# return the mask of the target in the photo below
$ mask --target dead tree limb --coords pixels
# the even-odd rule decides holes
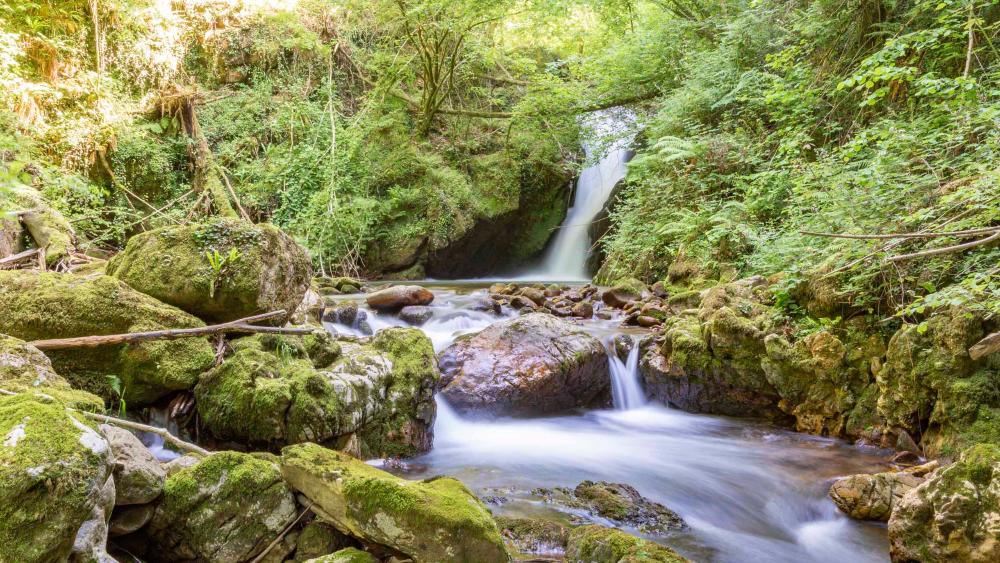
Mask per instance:
[[[970,356],[973,360],[977,360],[997,352],[1000,352],[1000,332],[996,332],[987,336],[971,347],[968,352]]]
[[[906,238],[974,237],[986,234],[990,234],[1000,231],[1000,226],[990,227],[948,232],[923,232],[901,233],[877,234],[855,234],[833,233],[818,232],[802,230],[798,232],[804,235],[816,236],[830,238],[856,239],[867,240],[886,240]]]
[[[958,252],[968,249],[992,243],[1000,240],[1000,230],[988,237],[967,243],[934,249],[913,253],[894,256],[887,259],[890,262],[899,262],[918,258]]]
[[[283,309],[273,312],[257,315],[220,324],[201,327],[105,335],[31,341],[30,344],[41,350],[52,350],[95,347],[153,340],[170,340],[211,335],[226,332],[266,332],[271,333],[278,332],[277,327],[259,327],[248,324],[287,315]],[[305,330],[311,333],[311,329],[287,329],[278,329],[285,334],[303,334]]]
[[[0,266],[17,263],[23,260],[26,260],[34,256],[40,252],[40,249],[34,248],[15,254],[9,256],[0,260]]]

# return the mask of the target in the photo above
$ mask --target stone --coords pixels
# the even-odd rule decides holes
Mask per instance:
[[[57,400],[38,392],[29,391],[12,396],[0,396],[0,560],[21,563],[64,561],[69,557],[82,526],[93,518],[95,509],[103,510],[107,499],[109,481],[113,498],[112,462],[108,443],[92,423]]]
[[[586,318],[588,319],[592,317],[594,313],[593,306],[590,302],[585,302],[581,301],[574,304],[571,308],[571,315],[575,317]]]
[[[64,215],[49,204],[37,189],[14,182],[0,196],[0,209],[30,211],[20,216],[20,223],[32,238],[36,247],[45,249],[45,259],[47,266],[54,267],[76,249],[76,235],[71,224]]]
[[[116,488],[115,505],[145,504],[153,501],[161,494],[167,474],[152,453],[129,430],[109,425],[102,425],[101,430],[109,442],[114,460],[115,466],[113,474]]]
[[[382,311],[388,311],[397,310],[409,305],[428,305],[435,299],[432,292],[423,287],[414,285],[397,285],[382,289],[366,295],[366,301],[369,307]]]
[[[338,301],[327,305],[321,319],[324,322],[344,325],[354,327],[359,316],[358,303],[351,301]]]
[[[644,315],[640,315],[636,317],[636,322],[639,326],[647,328],[653,327],[661,324],[661,321],[651,316]]]
[[[447,477],[437,477],[422,481],[409,481],[384,472],[350,456],[312,444],[287,446],[282,452],[282,473],[287,482],[311,501],[317,514],[340,530],[365,541],[389,547],[410,557],[417,563],[439,563],[473,561],[482,563],[505,562],[510,560],[497,527],[485,506],[458,481]]]
[[[63,378],[56,373],[49,359],[37,348],[19,339],[0,334],[0,387],[11,392],[38,391],[51,396],[72,407],[90,411],[103,411],[104,403],[101,398],[85,391],[75,389]]]
[[[412,325],[420,326],[427,322],[433,315],[433,309],[426,306],[418,306],[406,306],[401,309],[398,316],[402,320]]]
[[[630,278],[618,280],[612,284],[610,288],[601,293],[601,297],[602,301],[609,306],[617,308],[623,308],[630,303],[634,302],[642,298],[644,293],[647,293],[646,286],[641,281]]]
[[[156,508],[155,504],[146,504],[144,505],[129,505],[116,507],[113,512],[109,526],[109,535],[114,536],[120,536],[133,533],[144,527],[152,518]]]
[[[889,519],[888,530],[891,559],[896,562],[920,561],[925,562],[990,562],[1000,560],[1000,446],[993,444],[978,444],[962,452],[958,461],[933,473],[921,484],[911,490],[898,500]]]
[[[49,272],[15,270],[0,272],[0,332],[28,341],[55,338],[116,334],[153,330],[200,327],[204,324],[193,316],[132,289],[120,281],[105,275],[82,276]],[[113,375],[120,381],[128,406],[136,407],[148,404],[174,391],[191,389],[200,374],[214,362],[214,350],[205,338],[186,338],[174,340],[157,340],[121,345],[48,351],[47,355],[55,369],[75,387],[96,394],[111,403],[119,400],[108,376]]]
[[[599,516],[638,530],[645,534],[662,535],[670,531],[682,530],[688,528],[681,517],[661,504],[646,499],[633,487],[626,484],[588,481],[577,484],[574,494],[577,505],[588,509]]]
[[[546,296],[543,291],[532,287],[527,287],[520,290],[519,294],[520,296],[528,299],[538,306],[542,306],[545,302]]]
[[[275,458],[234,452],[215,452],[201,461],[170,476],[166,481],[163,497],[145,531],[151,545],[148,557],[154,561],[198,560],[225,563],[243,562],[254,558],[296,518],[298,512],[293,494],[283,479]]]
[[[355,439],[358,454],[370,457],[410,456],[430,449],[436,408],[432,397],[440,378],[431,341],[417,329],[393,328],[381,331],[372,338],[340,342],[336,360],[318,369],[305,348],[296,348],[294,339],[263,335],[242,338],[233,343],[234,354],[218,366],[205,373],[195,389],[196,405],[204,427],[215,437],[275,449],[283,445],[309,441],[331,444]]]
[[[568,563],[684,563],[688,560],[666,547],[632,535],[620,530],[599,525],[585,525],[573,529],[569,535],[565,558]]]
[[[501,306],[498,301],[488,296],[476,296],[468,308],[476,311],[491,312],[497,314],[501,313]]]
[[[297,538],[295,552],[295,561],[300,562],[330,554],[344,548],[353,546],[355,541],[338,530],[333,526],[318,519],[316,519],[304,526]]]
[[[439,355],[439,364],[442,372],[443,394],[456,410],[490,416],[517,416],[549,414],[579,407],[607,404],[610,395],[607,351],[600,341],[581,329],[567,322],[545,314],[532,313],[517,318],[493,324],[477,334],[457,340]]]
[[[306,291],[300,304],[292,316],[290,320],[293,324],[308,324],[318,322],[322,319],[323,314],[325,310],[324,301],[321,295],[312,289]]]
[[[379,563],[379,560],[371,554],[356,548],[351,547],[323,556],[307,560],[306,563]]]
[[[525,310],[529,312],[535,309],[536,305],[534,301],[527,297],[518,295],[512,298],[510,304],[514,309],[521,310]]]
[[[117,563],[107,552],[107,547],[109,532],[109,522],[114,508],[116,492],[114,479],[109,477],[99,491],[89,519],[81,525],[74,540],[70,561],[74,563]]]
[[[829,495],[836,505],[851,518],[863,520],[874,520],[887,522],[894,506],[904,494],[923,482],[922,478],[906,472],[887,472],[875,474],[859,474],[837,479],[830,488]]]
[[[276,325],[284,324],[298,308],[310,286],[311,262],[307,251],[274,225],[217,218],[200,223],[165,227],[138,234],[129,239],[125,249],[109,262],[107,272],[137,290],[210,322],[225,322],[258,314],[281,310],[287,311],[285,316],[270,322]]]
[[[511,551],[523,555],[559,556],[564,555],[569,534],[569,530],[566,526],[554,521],[537,518],[523,518],[495,517],[501,532]]]

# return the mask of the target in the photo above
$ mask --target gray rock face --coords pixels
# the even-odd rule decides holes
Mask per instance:
[[[116,490],[114,477],[109,477],[102,488],[97,490],[95,496],[95,502],[89,519],[82,524],[76,535],[70,559],[71,563],[116,563],[114,559],[107,553],[107,541],[109,533],[109,528],[108,524],[115,504]]]
[[[407,306],[400,310],[399,314],[399,318],[412,325],[420,326],[427,322],[433,315],[433,309],[426,306],[412,305],[414,306]]]
[[[153,501],[161,494],[166,476],[166,472],[155,457],[130,431],[114,426],[102,425],[101,429],[109,441],[115,462],[114,477],[117,493],[115,505],[145,504]]]
[[[492,416],[549,414],[573,408],[607,403],[610,399],[608,360],[605,349],[599,340],[571,324],[547,314],[531,313],[518,318],[493,324],[474,336],[460,339],[440,354],[439,363],[441,369],[444,395],[456,410]]]
[[[366,296],[366,301],[368,305],[374,309],[381,310],[394,310],[413,305],[427,305],[434,300],[434,295],[428,290],[420,286],[410,285],[405,286],[393,286],[371,293]]]

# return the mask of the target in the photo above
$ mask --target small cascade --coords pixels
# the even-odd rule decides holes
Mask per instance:
[[[616,353],[613,341],[606,344],[609,356],[609,367],[611,376],[613,405],[618,410],[629,410],[639,408],[646,404],[646,400],[640,380],[640,375],[638,370],[639,352],[639,344],[633,341],[626,359],[623,363]]]
[[[140,440],[154,456],[159,462],[167,462],[180,457],[180,453],[166,447],[164,438],[158,434],[143,431],[140,435]],[[165,408],[150,408],[148,417],[150,425],[165,429],[175,436],[179,435],[179,429],[176,422],[170,418],[169,410]]]

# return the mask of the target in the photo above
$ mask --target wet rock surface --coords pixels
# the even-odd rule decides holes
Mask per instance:
[[[382,311],[398,310],[407,306],[418,306],[427,305],[434,300],[434,294],[422,286],[409,285],[407,286],[393,286],[370,293],[366,297],[367,304],[374,309]]]
[[[472,336],[460,339],[441,353],[439,363],[442,372],[443,394],[458,411],[490,416],[550,414],[577,407],[607,403],[609,398],[609,377],[607,355],[602,343],[586,332],[566,322],[544,314],[529,314],[519,318],[497,323]]]

